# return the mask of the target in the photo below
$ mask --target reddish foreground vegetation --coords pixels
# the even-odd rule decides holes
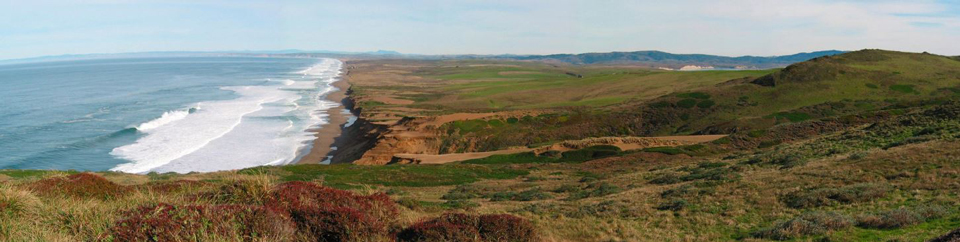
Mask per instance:
[[[194,204],[174,204],[168,203],[148,204],[120,212],[120,216],[107,231],[97,237],[101,241],[343,241],[489,241],[535,241],[535,233],[531,224],[523,219],[509,215],[483,215],[449,214],[430,220],[426,220],[404,229],[398,220],[400,213],[399,206],[384,193],[365,196],[308,182],[288,182],[274,186],[267,186],[268,190],[262,193],[248,191],[256,188],[244,188],[239,184],[219,192],[241,191],[227,196],[257,195],[253,198],[221,200],[187,200]],[[69,176],[45,179],[29,184],[29,188],[41,194],[64,194],[71,197],[107,199],[120,196],[133,188],[116,184],[96,175],[84,173]],[[183,187],[206,184],[198,182],[171,182],[144,187],[140,191],[161,192],[183,191]],[[206,197],[202,192],[187,192],[185,196]]]
[[[43,196],[68,196],[76,198],[89,198],[110,199],[125,195],[130,189],[112,182],[100,176],[90,173],[80,173],[63,177],[59,177],[43,179],[28,185],[29,189]]]
[[[216,205],[212,206],[194,205],[179,206],[168,204],[159,204],[151,206],[142,206],[136,209],[125,212],[122,219],[116,222],[104,239],[110,241],[200,241],[212,238],[243,241],[257,241],[267,239],[288,240],[292,237],[293,231],[288,221],[275,211],[259,206],[237,205]]]
[[[531,223],[519,217],[504,214],[494,215],[474,215],[455,213],[449,213],[434,219],[419,222],[402,231],[398,236],[398,241],[535,241],[537,237],[535,229]]]

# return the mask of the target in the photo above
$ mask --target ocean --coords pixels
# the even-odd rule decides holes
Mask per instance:
[[[294,162],[308,151],[315,134],[311,130],[326,124],[325,110],[336,107],[338,103],[324,100],[324,95],[337,90],[330,84],[338,79],[342,62],[331,59],[237,57],[177,57],[166,58],[107,59],[0,65],[0,169],[49,169],[91,171],[111,170],[131,173],[168,172],[186,173],[236,169],[265,165],[280,165]]]

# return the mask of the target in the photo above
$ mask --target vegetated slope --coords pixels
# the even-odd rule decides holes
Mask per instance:
[[[448,152],[471,150],[493,150],[507,147],[590,137],[613,136],[641,136],[679,134],[726,134],[767,128],[777,124],[829,117],[840,117],[867,111],[921,105],[960,97],[960,61],[944,56],[876,50],[863,50],[834,56],[822,57],[799,63],[761,77],[736,79],[713,86],[677,92],[651,100],[604,109],[584,109],[533,116],[496,120],[466,121],[451,123],[440,128],[445,134],[442,150]]]
[[[95,174],[49,171],[0,170],[0,240],[55,241],[423,241],[728,241],[736,240],[861,241],[916,240],[934,238],[960,228],[960,212],[957,199],[960,188],[960,101],[932,105],[865,112],[850,118],[835,118],[786,123],[758,132],[739,133],[711,143],[623,152],[614,146],[595,146],[543,156],[520,154],[498,156],[456,164],[363,166],[345,164],[272,166],[213,173],[135,175],[109,172]],[[769,148],[749,147],[757,143],[767,143]]]
[[[558,62],[581,65],[586,64],[647,64],[656,66],[677,68],[688,65],[712,66],[722,68],[746,67],[763,69],[780,67],[794,63],[808,60],[814,58],[844,53],[844,51],[830,50],[805,53],[800,53],[791,55],[766,57],[752,56],[731,57],[700,54],[675,54],[657,51],[614,52],[602,53],[567,54],[519,56],[500,57],[506,59],[525,60],[549,62]]]

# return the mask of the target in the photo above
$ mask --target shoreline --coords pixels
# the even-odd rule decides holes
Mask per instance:
[[[340,106],[325,110],[329,122],[317,129],[309,130],[314,133],[315,138],[312,142],[309,152],[291,164],[321,164],[336,153],[336,141],[343,133],[344,125],[349,121],[350,115],[344,110],[348,110],[344,102],[347,96],[346,93],[350,86],[345,79],[346,74],[345,70],[347,66],[344,64],[337,81],[331,83],[331,86],[335,87],[339,90],[327,94],[324,99],[341,104]]]

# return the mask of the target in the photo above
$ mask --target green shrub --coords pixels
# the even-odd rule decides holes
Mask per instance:
[[[779,140],[767,140],[765,141],[761,141],[758,146],[760,149],[772,147],[777,145],[781,144],[781,141]]]
[[[845,204],[870,201],[884,197],[890,189],[888,185],[869,183],[862,183],[836,188],[822,188],[795,192],[784,196],[781,200],[788,206],[794,208],[808,208],[829,205],[834,201]]]
[[[449,200],[444,203],[443,204],[444,207],[456,209],[461,209],[479,207],[478,203],[467,200]]]
[[[715,105],[715,102],[711,100],[704,100],[697,103],[697,107],[702,108],[709,108]]]
[[[445,200],[458,200],[478,198],[483,197],[485,193],[485,189],[482,189],[479,187],[471,185],[459,185],[445,194],[441,198]]]
[[[671,155],[675,155],[684,153],[684,151],[678,148],[674,147],[651,147],[649,148],[645,148],[641,150],[645,152],[660,153]]]
[[[766,134],[766,130],[752,130],[747,133],[748,137],[757,138],[764,136]]]
[[[889,88],[894,91],[902,93],[913,93],[917,92],[914,90],[914,85],[891,85]]]
[[[529,189],[530,190],[523,191],[517,194],[511,200],[518,201],[530,201],[550,199],[554,197],[553,196],[543,191],[539,188]]]
[[[652,184],[673,184],[677,183],[682,182],[682,181],[678,175],[673,173],[666,173],[668,174],[663,174],[649,181]]]
[[[786,119],[792,122],[798,122],[810,119],[812,118],[809,114],[801,112],[779,112],[768,116],[771,117],[781,119]]]
[[[555,161],[556,159],[546,156],[538,156],[532,152],[524,152],[522,153],[510,154],[492,155],[488,157],[463,161],[462,163],[467,164],[514,164],[537,163],[547,163]]]
[[[660,101],[658,102],[652,103],[651,102],[650,107],[655,108],[664,108],[672,106],[672,104],[668,102],[664,101]]]
[[[677,94],[677,97],[682,98],[704,99],[710,99],[711,96],[709,94],[701,92],[692,92],[688,93],[685,93]]]
[[[575,193],[569,196],[566,200],[574,200],[586,198],[591,197],[600,197],[609,195],[619,193],[624,190],[618,186],[604,182],[599,184],[592,184],[586,188],[594,190],[584,190]]]
[[[581,187],[577,185],[571,184],[566,184],[562,185],[556,189],[553,190],[553,192],[558,193],[562,193],[577,192],[581,190]]]
[[[684,209],[688,204],[686,200],[682,199],[672,199],[674,200],[667,201],[658,205],[655,209],[663,211],[665,210],[674,211],[679,211]]]
[[[693,99],[684,99],[682,100],[677,102],[677,106],[683,108],[690,108],[694,107],[697,103],[697,100]]]
[[[864,85],[866,85],[866,87],[873,89],[878,89],[879,87],[875,84],[868,83]]]
[[[561,157],[558,162],[564,162],[577,163],[601,158],[619,155],[621,151],[619,147],[607,145],[600,145],[598,146],[593,146],[577,150],[562,152]]]

